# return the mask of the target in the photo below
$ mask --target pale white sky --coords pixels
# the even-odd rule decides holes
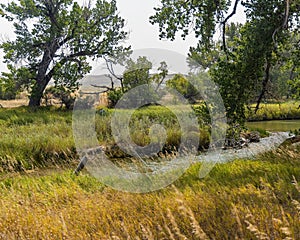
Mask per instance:
[[[152,26],[149,22],[149,17],[154,14],[153,8],[159,5],[160,0],[118,0],[117,4],[120,14],[126,21],[126,25],[125,30],[129,31],[130,33],[129,39],[127,41],[127,45],[131,45],[133,50],[139,49],[150,48],[157,48],[161,49],[174,51],[178,53],[186,56],[188,52],[190,46],[196,46],[197,41],[191,33],[184,42],[179,36],[175,41],[159,40],[159,34],[157,25]],[[1,40],[9,39],[13,39],[14,35],[13,31],[12,24],[7,22],[4,18],[0,18],[1,34]],[[233,17],[231,21],[237,22],[235,21],[244,22],[245,18],[243,11],[242,6],[239,6],[237,10],[237,14]],[[3,54],[4,53],[0,52],[0,72],[6,71],[6,66],[2,63],[3,59]],[[0,2],[5,3],[9,2],[12,0],[3,0]],[[85,0],[78,0],[78,2],[82,2]]]

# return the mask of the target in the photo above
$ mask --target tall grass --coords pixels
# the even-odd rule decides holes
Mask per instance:
[[[32,168],[62,163],[71,161],[74,156],[75,158],[75,150],[71,130],[71,114],[67,112],[46,108],[37,110],[33,110],[28,108],[22,107],[23,108],[11,109],[0,109],[0,171],[16,171],[34,169]]]
[[[201,164],[194,165],[173,185],[154,193],[138,194],[123,193],[104,186],[86,172],[77,177],[72,174],[72,159],[77,159],[71,130],[72,113],[52,108],[45,108],[34,110],[22,107],[15,109],[0,109],[0,161],[1,165],[0,184],[0,239],[149,239],[300,239],[300,186],[300,147],[291,146],[259,156],[255,161],[239,160],[224,164],[218,164],[204,180],[197,177]],[[175,145],[178,124],[176,118],[162,107],[152,107],[157,109],[141,109],[135,112],[130,124],[136,131],[132,133],[134,140],[148,142],[147,133],[150,124],[160,122],[172,131],[170,139]],[[112,144],[110,120],[112,112],[108,111],[106,115],[97,114],[96,129],[98,134],[99,144]],[[31,169],[35,171],[21,171]]]
[[[20,107],[13,109],[0,109],[0,172],[28,170],[53,165],[69,164],[73,162],[77,159],[72,133],[72,112],[47,107],[34,110],[26,107]],[[172,110],[162,106],[148,106],[137,110],[133,113],[129,126],[132,141],[139,145],[144,146],[149,144],[151,140],[160,141],[159,136],[155,139],[151,139],[149,134],[152,126],[155,124],[160,124],[166,129],[166,140],[162,150],[168,152],[176,150],[180,144],[182,135],[182,131],[178,117],[180,118],[188,113],[179,107]],[[108,146],[108,151],[116,144],[111,132],[111,120],[114,110],[105,109],[105,115],[97,110],[96,117],[96,124],[95,128],[98,136],[99,145]],[[249,118],[253,120],[294,116],[300,116],[300,109],[296,110],[296,103],[284,103],[280,105],[263,105],[262,108],[254,118],[251,114]],[[209,120],[206,112],[199,106],[194,106],[195,112],[198,118],[199,132],[189,129],[191,135],[199,140],[199,150],[203,150],[209,146],[210,133]],[[114,152],[108,152],[110,157],[114,157]],[[119,110],[124,114],[129,114],[124,110]],[[116,154],[119,156],[124,156],[124,154]]]
[[[46,167],[52,165],[71,164],[77,157],[72,132],[72,112],[65,111],[55,108],[48,108],[32,109],[25,107],[11,109],[0,109],[0,172],[13,171],[31,170],[38,167]],[[167,135],[166,143],[163,150],[176,149],[180,144],[182,132],[176,116],[170,111],[163,107],[156,106],[156,107],[143,108],[134,112],[129,125],[132,140],[139,145],[144,146],[150,143],[149,131],[153,124],[160,124],[166,129]],[[96,113],[96,129],[99,145],[110,146],[114,145],[114,139],[111,132],[111,119],[113,112],[112,110],[106,110],[106,114]],[[200,141],[201,148],[207,147],[209,143],[209,129],[202,127],[200,131],[197,135]],[[178,115],[183,115],[187,113],[178,110]],[[122,110],[122,114],[127,114],[126,110]]]
[[[246,114],[247,118],[250,121],[274,120],[293,119],[300,119],[300,108],[297,108],[300,106],[300,102],[298,101],[289,101],[291,102],[279,103],[271,103],[261,104],[259,109],[256,114],[252,111],[246,110]],[[252,110],[255,106],[256,105],[252,105]]]
[[[157,192],[145,194],[134,194],[118,192],[102,185],[86,173],[82,173],[79,177],[75,177],[68,171],[57,173],[41,173],[33,175],[19,175],[7,176],[0,181],[0,192],[1,196],[0,205],[0,239],[300,239],[300,221],[299,208],[300,194],[299,190],[300,170],[300,149],[291,147],[262,155],[255,161],[239,160],[229,163],[217,165],[206,179],[197,179],[197,173],[201,165],[194,165],[173,185]]]

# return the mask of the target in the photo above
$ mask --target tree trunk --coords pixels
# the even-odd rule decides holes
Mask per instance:
[[[257,103],[255,109],[255,115],[258,112],[259,108],[260,105],[263,98],[264,97],[267,90],[268,84],[270,80],[270,75],[271,65],[272,67],[271,62],[271,60],[267,59],[266,67],[265,72],[265,77],[263,81],[262,91],[261,92],[257,101]]]
[[[45,81],[37,81],[35,85],[32,90],[32,92],[30,97],[29,106],[32,107],[39,107],[41,103],[41,100],[43,96],[43,93],[48,84],[49,80],[48,82],[44,80]]]
[[[57,41],[54,41],[48,45],[44,51],[43,59],[42,60],[38,69],[36,78],[36,82],[31,92],[30,100],[28,105],[32,107],[36,107],[40,106],[42,97],[43,97],[43,93],[53,75],[55,67],[54,67],[47,73],[48,69],[56,51],[59,49],[59,45]]]

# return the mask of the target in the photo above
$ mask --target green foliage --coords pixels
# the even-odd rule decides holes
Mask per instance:
[[[209,68],[213,80],[218,83],[224,102],[227,111],[227,115],[230,124],[243,124],[245,120],[244,106],[256,99],[260,102],[265,97],[271,81],[272,76],[272,68],[282,62],[288,61],[284,55],[284,46],[292,40],[292,36],[298,32],[299,26],[299,2],[281,1],[274,0],[270,1],[252,0],[242,1],[246,13],[247,21],[245,25],[236,24],[226,25],[227,22],[234,13],[228,13],[228,6],[233,3],[237,3],[240,1],[218,1],[208,2],[204,0],[200,1],[185,1],[161,0],[161,6],[156,8],[156,14],[149,19],[152,24],[158,24],[161,38],[175,39],[176,33],[181,30],[183,39],[190,33],[194,32],[199,41],[197,48],[190,48],[190,65],[202,70]],[[212,38],[216,28],[217,24],[222,24],[225,30],[222,42],[214,42]],[[297,47],[298,41],[294,41],[294,50],[291,54],[290,58],[295,65],[299,60],[299,47]],[[279,91],[286,90],[284,84]],[[191,25],[194,31],[190,31]]]
[[[17,92],[15,88],[15,83],[9,79],[0,78],[0,99],[4,100],[8,100],[15,99],[17,94]]]
[[[266,99],[290,99],[293,91],[292,88],[289,83],[290,76],[291,72],[291,69],[284,69],[280,66],[279,65],[275,65],[272,70],[270,78],[272,79],[268,89],[268,93],[266,93]]]
[[[262,3],[255,3],[263,5],[258,8],[264,10],[257,12],[250,11],[249,15],[252,21],[247,22],[240,30],[240,36],[235,38],[232,43],[236,48],[231,51],[228,55],[221,57],[211,70],[211,74],[213,78],[220,86],[220,90],[224,100],[225,105],[227,109],[227,115],[231,122],[243,123],[245,120],[244,106],[257,98],[261,101],[262,97],[268,96],[266,93],[269,88],[270,78],[276,83],[272,74],[272,67],[280,60],[280,55],[276,48],[276,44],[286,44],[288,37],[285,35],[277,35],[276,43],[273,38],[276,27],[281,24],[277,20],[277,15],[274,16],[273,9]],[[269,12],[267,19],[263,15]]]
[[[198,118],[199,124],[202,126],[206,126],[211,125],[211,117],[208,109],[206,104],[204,103],[200,103],[202,104],[193,105],[193,109],[195,113]]]
[[[295,94],[294,97],[298,99],[300,98],[300,80],[297,81],[292,85],[295,90]]]
[[[191,32],[195,33],[196,38],[198,38],[201,45],[205,46],[205,49],[209,49],[211,45],[211,41],[215,32],[215,26],[217,22],[221,21],[223,16],[223,12],[227,10],[230,2],[225,0],[217,1],[204,0],[200,1],[188,1],[166,0],[161,0],[161,6],[155,8],[156,12],[154,16],[150,17],[150,22],[153,24],[158,24],[160,32],[160,38],[167,38],[173,40],[175,39],[176,33],[177,31],[181,31],[181,37],[184,38]]]
[[[111,89],[108,93],[109,107],[114,107],[123,95],[127,92],[139,86],[144,85],[148,85],[150,89],[141,89],[135,93],[135,97],[134,101],[138,101],[142,104],[143,100],[148,99],[152,99],[154,103],[157,97],[156,90],[160,87],[168,73],[167,65],[165,62],[161,62],[156,74],[150,74],[150,71],[153,67],[151,62],[144,56],[140,56],[135,62],[133,59],[128,59],[125,64],[125,70],[123,74],[121,88]]]
[[[126,64],[126,69],[123,75],[124,81],[123,79],[124,87],[128,90],[137,87],[137,86],[150,83],[150,74],[149,72],[151,68],[152,70],[152,63],[145,57],[139,57],[135,62],[131,59],[128,60]]]
[[[112,56],[125,50],[129,50],[120,46],[120,42],[126,38],[127,33],[122,30],[124,26],[124,21],[118,14],[115,1],[97,0],[93,8],[91,5],[81,6],[76,2],[72,0],[54,0],[50,1],[24,0],[20,0],[0,5],[4,16],[7,20],[13,22],[16,36],[16,40],[9,40],[0,45],[5,54],[4,58],[6,63],[11,66],[10,72],[19,87],[23,85],[31,89],[30,106],[38,106],[44,91],[49,82],[52,78],[61,85],[66,88],[72,87],[76,85],[77,80],[81,78],[91,70],[88,60],[88,58],[99,58],[103,56]],[[12,67],[17,63],[21,63],[23,67]]]
[[[114,89],[109,91],[107,96],[109,104],[108,103],[108,107],[112,108],[116,105],[123,95],[124,94],[121,88],[117,88],[119,89]]]
[[[290,92],[293,98],[298,99],[300,99],[300,53],[299,46],[300,40],[300,36],[299,32],[296,36],[296,34],[291,37],[293,37],[291,43],[287,48],[287,51],[291,52],[290,53],[290,57],[287,61],[287,67],[283,70],[290,69],[290,75],[288,83],[290,86]]]
[[[167,86],[174,89],[182,95],[183,95],[185,99],[188,99],[190,103],[194,103],[200,98],[199,93],[195,87],[182,75],[180,74],[176,74],[173,78],[169,79],[166,83]]]

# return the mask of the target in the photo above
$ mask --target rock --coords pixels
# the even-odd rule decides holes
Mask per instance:
[[[281,145],[281,146],[285,146],[289,145],[298,146],[300,145],[300,135],[296,136],[293,136],[285,140]]]
[[[260,142],[260,133],[256,131],[251,131],[253,132],[249,132],[242,134],[242,138],[243,137],[249,141],[251,143],[255,143]]]
[[[80,172],[85,166],[90,158],[102,152],[103,152],[103,148],[104,147],[100,146],[98,147],[87,149],[84,151],[84,155],[83,156],[80,160],[80,162],[74,172],[75,175],[78,175]]]
[[[292,146],[295,147],[296,147],[300,146],[300,142],[295,142],[297,143],[293,143]]]

